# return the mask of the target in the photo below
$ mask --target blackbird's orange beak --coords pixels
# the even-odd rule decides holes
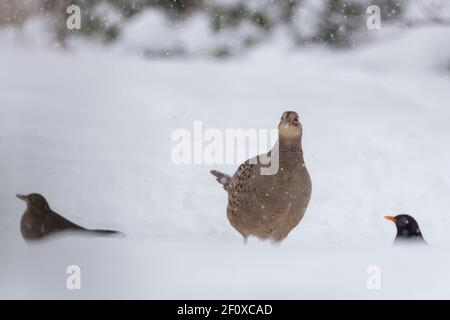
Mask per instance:
[[[395,217],[393,216],[385,216],[385,220],[386,219],[395,223],[397,221]]]

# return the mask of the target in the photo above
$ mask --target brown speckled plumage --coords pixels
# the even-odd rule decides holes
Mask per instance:
[[[36,194],[32,194],[28,195],[17,195],[18,198],[26,202],[27,206],[26,210],[21,219],[21,231],[22,237],[26,240],[38,240],[50,235],[64,231],[70,231],[87,233],[101,235],[107,235],[120,234],[119,232],[107,230],[90,230],[77,225],[68,220],[51,210],[51,209],[46,200],[42,195]]]
[[[260,162],[260,155],[256,159],[248,160],[239,167],[232,178],[215,170],[211,172],[224,187],[228,194],[227,216],[232,226],[246,238],[250,236],[255,236],[260,239],[269,239],[275,241],[281,241],[294,229],[304,216],[311,197],[311,179],[304,163],[303,152],[301,145],[302,129],[296,112],[284,112],[279,127],[279,141],[267,155],[271,156],[271,152],[279,152],[279,169],[275,175],[261,175],[261,167],[268,167]]]

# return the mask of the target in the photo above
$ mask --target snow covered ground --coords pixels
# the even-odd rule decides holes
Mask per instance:
[[[450,298],[450,149],[448,145],[450,134],[450,85],[448,68],[450,60],[449,28],[427,28],[396,36],[389,35],[385,41],[352,51],[290,50],[268,45],[247,56],[228,60],[144,60],[98,51],[68,53],[5,47],[0,52],[0,298],[264,298],[269,299],[332,298]],[[213,168],[232,173],[238,165],[174,165],[171,160],[171,133],[178,128],[193,129],[194,121],[201,120],[206,128],[275,128],[282,112],[291,109],[299,112],[304,128],[304,146],[306,162],[313,180],[313,197],[305,218],[282,245],[276,246],[252,239],[245,248],[238,233],[231,228],[225,216],[226,194],[208,172]],[[128,235],[123,239],[60,237],[35,245],[27,245],[20,236],[19,222],[25,206],[14,194],[38,192],[46,196],[54,210],[87,227],[120,229]],[[418,220],[430,248],[391,248],[396,228],[382,216],[409,212]],[[67,265],[80,265],[82,273],[82,290],[73,292],[66,288]],[[382,286],[380,290],[369,290],[366,285],[369,265],[380,266]]]

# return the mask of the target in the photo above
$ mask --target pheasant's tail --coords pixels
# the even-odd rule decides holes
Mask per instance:
[[[231,180],[231,177],[228,175],[218,171],[212,169],[211,174],[215,176],[217,181],[221,184],[222,184],[224,189],[227,191]]]

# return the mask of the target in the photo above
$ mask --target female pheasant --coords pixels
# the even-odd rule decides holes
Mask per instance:
[[[268,154],[258,156],[243,163],[232,177],[217,171],[211,171],[227,192],[228,196],[227,216],[231,224],[244,238],[245,243],[249,235],[261,239],[266,239],[278,242],[286,238],[291,231],[296,227],[303,217],[310,202],[312,186],[310,176],[305,165],[302,147],[302,127],[297,113],[289,111],[283,113],[279,127],[279,140]],[[277,170],[273,172],[267,172],[267,161],[269,157],[272,162],[278,160]]]

